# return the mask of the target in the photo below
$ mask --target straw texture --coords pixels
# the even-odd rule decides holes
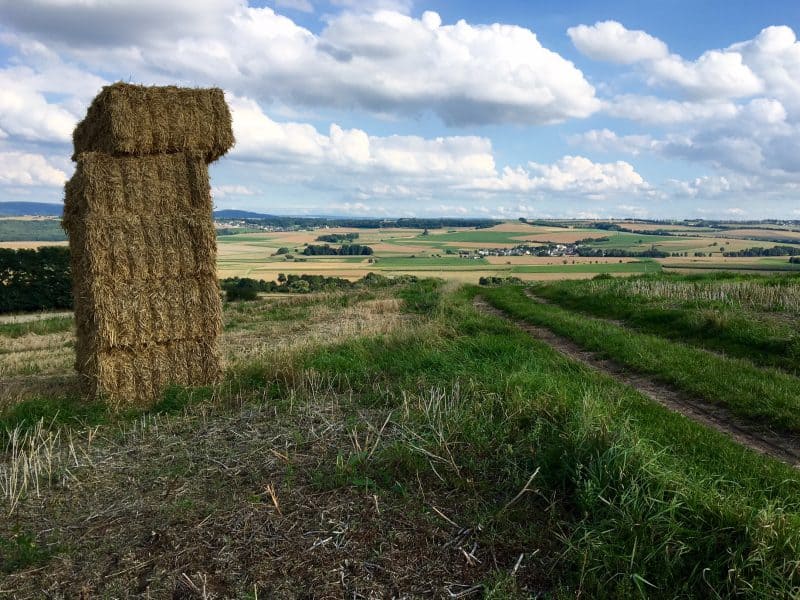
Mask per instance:
[[[210,163],[228,152],[234,141],[231,124],[231,116],[222,91],[218,88],[202,89],[181,88],[172,86],[152,87],[127,84],[119,82],[105,87],[90,105],[86,118],[78,124],[73,135],[75,158],[82,152],[99,151],[114,155],[145,155],[180,152],[203,157]]]
[[[64,226],[70,241],[77,333],[76,366],[88,395],[105,397],[117,406],[146,406],[157,400],[168,384],[194,385],[212,383],[222,375],[217,341],[222,320],[220,291],[216,274],[216,236],[213,224],[207,160],[224,152],[232,141],[229,113],[218,90],[183,90],[176,88],[146,88],[116,84],[102,91],[75,132],[77,169],[65,188]],[[146,134],[154,118],[139,127],[117,127],[118,114],[125,112],[131,120],[146,115],[179,115],[169,131],[161,130],[159,136]],[[210,141],[188,127],[205,118],[218,123],[203,121]],[[217,96],[223,107],[213,107]],[[218,124],[227,122],[227,134]],[[169,104],[176,97],[184,104]],[[230,140],[223,149],[220,139]]]

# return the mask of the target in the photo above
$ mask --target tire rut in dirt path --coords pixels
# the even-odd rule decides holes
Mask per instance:
[[[538,296],[529,288],[525,288],[524,293],[531,300],[540,304],[557,307],[562,309],[594,320],[611,324],[624,329],[638,333],[647,333],[635,329],[629,324],[622,320],[596,316],[589,313],[584,313],[574,309],[564,307],[549,299]],[[731,356],[719,351],[714,350],[700,346],[692,345],[693,349],[700,351],[722,358],[731,358]],[[676,343],[686,343],[679,340],[668,338],[663,338]],[[755,363],[750,363],[759,368],[763,368],[762,366]]]
[[[585,350],[570,340],[556,334],[547,328],[533,325],[513,318],[503,311],[490,305],[484,298],[475,297],[474,306],[481,311],[501,317],[512,322],[518,327],[533,337],[545,343],[563,355],[608,376],[635,389],[649,399],[704,425],[727,435],[739,444],[800,469],[800,436],[776,432],[742,420],[725,408],[686,394],[673,387],[645,376],[629,372],[617,363],[603,358],[599,354]]]
[[[529,288],[526,288],[523,293],[530,299],[540,304],[559,307],[565,310],[569,310],[546,298],[538,296]],[[592,314],[591,318],[621,327],[627,327],[626,323],[621,320],[602,317],[597,317]]]

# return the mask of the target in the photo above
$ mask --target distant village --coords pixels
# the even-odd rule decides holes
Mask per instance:
[[[479,259],[490,256],[498,256],[502,257],[519,256],[556,257],[563,257],[578,256],[580,244],[570,243],[572,244],[550,244],[539,246],[520,245],[512,248],[483,248],[475,250],[460,250],[458,253],[459,257],[467,259]]]
[[[220,232],[234,233],[259,231],[272,232],[289,232],[296,231],[300,229],[314,230],[319,227],[299,227],[296,225],[288,225],[284,226],[271,224],[254,220],[232,219],[218,220],[214,221],[215,228]]]

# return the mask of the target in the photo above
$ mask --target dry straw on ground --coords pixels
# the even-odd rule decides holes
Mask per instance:
[[[70,238],[77,335],[77,367],[89,395],[105,395],[117,405],[148,404],[170,383],[192,385],[209,383],[218,379],[221,371],[217,340],[221,330],[221,304],[216,274],[216,243],[207,164],[225,153],[233,143],[230,114],[220,89],[200,90],[171,87],[144,87],[119,83],[106,87],[95,99],[74,134],[76,173],[67,184],[63,225]]]

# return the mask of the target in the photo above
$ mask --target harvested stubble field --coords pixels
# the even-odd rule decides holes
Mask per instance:
[[[0,467],[0,499],[6,518],[0,522],[0,593],[18,597],[176,597],[180,598],[417,597],[557,598],[794,597],[800,590],[800,476],[796,469],[748,450],[725,436],[657,405],[628,386],[558,354],[507,320],[478,311],[472,301],[479,294],[521,318],[538,319],[579,338],[577,326],[612,327],[532,301],[518,288],[473,288],[427,280],[415,284],[226,304],[223,340],[228,366],[224,384],[198,389],[171,388],[150,410],[111,415],[102,404],[84,405],[60,391],[19,396],[0,411],[7,446]],[[670,356],[677,346],[651,347],[627,330],[640,355]],[[704,378],[711,389],[729,375],[711,368]],[[779,386],[781,374],[749,368]],[[3,340],[9,344],[39,340],[29,334]],[[600,335],[616,342],[611,328]],[[70,377],[66,368],[52,377]]]

